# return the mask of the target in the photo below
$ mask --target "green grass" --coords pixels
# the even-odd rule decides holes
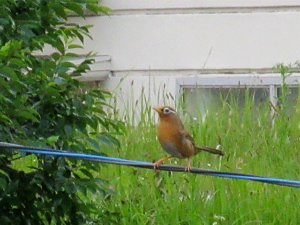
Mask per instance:
[[[204,224],[299,224],[299,206],[300,192],[299,188],[286,187],[250,181],[221,178],[185,173],[172,173],[163,171],[155,172],[151,170],[113,165],[103,165],[99,175],[110,183],[114,193],[104,199],[99,197],[99,209],[103,213],[102,221],[108,224]],[[299,128],[300,114],[297,109],[293,117],[288,118],[280,109],[272,118],[267,105],[256,112],[249,101],[242,110],[234,106],[223,106],[218,113],[209,113],[204,121],[199,120],[195,121],[186,119],[185,124],[190,131],[198,144],[214,147],[220,143],[226,155],[222,158],[203,152],[193,158],[193,166],[215,170],[236,172],[281,178],[300,180],[299,172],[300,132]],[[150,106],[143,108],[142,121],[138,126],[127,125],[127,134],[120,139],[122,146],[119,150],[106,149],[105,153],[111,156],[144,161],[154,161],[167,155],[160,147],[156,137],[154,117],[150,115],[151,110]],[[186,160],[172,159],[165,163],[172,164],[186,165]]]
[[[99,177],[108,181],[105,187],[113,190],[106,197],[101,194],[91,197],[91,202],[96,205],[100,215],[97,219],[100,224],[178,224],[182,225],[195,224],[211,225],[224,224],[299,224],[299,206],[300,192],[299,188],[286,187],[250,181],[214,177],[185,173],[174,173],[114,165],[103,164],[99,173]],[[218,144],[222,145],[225,156],[220,157],[203,152],[193,158],[193,166],[214,170],[235,172],[289,179],[300,180],[299,172],[300,168],[300,110],[300,103],[295,104],[295,112],[290,118],[283,113],[286,108],[278,109],[272,117],[269,105],[262,106],[258,108],[253,107],[253,103],[248,99],[242,109],[232,101],[230,105],[225,104],[218,109],[218,113],[210,113],[206,115],[205,119],[195,111],[191,117],[181,112],[186,127],[193,135],[197,144],[214,147]],[[155,161],[167,155],[157,142],[154,112],[149,105],[145,102],[142,108],[131,110],[136,114],[130,114],[130,110],[127,111],[127,126],[127,134],[121,137],[121,149],[104,149],[103,152],[111,156],[135,160],[150,161]],[[171,159],[165,163],[186,166],[186,160]],[[135,116],[143,118],[138,125],[131,124]]]

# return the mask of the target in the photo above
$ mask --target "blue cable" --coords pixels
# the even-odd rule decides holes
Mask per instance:
[[[38,154],[43,154],[55,156],[60,156],[77,158],[81,158],[94,160],[101,161],[108,161],[118,163],[139,164],[149,165],[153,165],[152,163],[144,162],[140,161],[130,160],[98,155],[92,154],[78,153],[70,151],[62,151],[50,149],[42,149],[38,148],[30,147],[14,144],[4,142],[0,142],[0,147],[6,148],[13,149],[20,151]]]
[[[92,160],[112,162],[118,163],[135,164],[153,165],[152,163],[144,162],[140,161],[130,160],[118,158],[111,157],[98,155],[92,154],[79,153],[67,151],[58,151],[46,150],[28,149],[24,148],[24,149],[17,148],[17,150],[31,153],[40,154],[45,154],[55,156],[60,156],[77,158],[90,159]]]
[[[111,157],[92,154],[78,153],[70,151],[62,151],[50,149],[43,149],[30,147],[14,144],[4,142],[0,142],[0,147],[3,148],[21,151],[30,153],[47,155],[56,156],[68,157],[99,162],[106,163],[122,165],[133,166],[143,168],[153,169],[153,163],[141,161],[124,159]],[[216,171],[198,168],[192,168],[190,172],[193,173],[205,175],[235,179],[249,180],[267,183],[285,186],[296,187],[300,188],[300,181],[259,176],[254,175],[237,173],[229,172]],[[185,167],[177,166],[165,165],[161,165],[156,169],[161,170],[180,172],[185,172]]]

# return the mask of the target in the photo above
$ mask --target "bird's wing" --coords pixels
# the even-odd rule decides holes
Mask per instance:
[[[191,143],[195,144],[194,138],[193,138],[187,130],[183,129],[184,130],[180,131],[180,133],[183,137],[184,138],[185,138],[191,142]]]
[[[195,145],[193,137],[189,134],[189,132],[184,129],[180,131],[181,141],[182,144],[179,150],[180,150],[182,155],[185,157],[190,157],[194,155],[195,155]]]
[[[182,137],[190,141],[191,142],[187,144],[190,145],[190,148],[194,149],[194,151],[193,155],[194,155],[198,154],[201,150],[211,153],[220,155],[224,155],[224,153],[220,150],[212,148],[206,147],[202,146],[204,147],[199,147],[195,145],[195,142],[193,138],[189,133],[188,131],[184,130],[183,130],[179,133],[181,133]],[[192,144],[193,146],[192,148],[191,146]]]

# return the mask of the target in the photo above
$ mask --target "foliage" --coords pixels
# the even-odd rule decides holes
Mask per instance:
[[[101,153],[101,148],[104,144],[117,147],[119,143],[114,136],[123,132],[123,125],[108,116],[104,107],[109,107],[106,103],[106,98],[110,97],[110,93],[96,89],[90,89],[83,83],[71,77],[79,76],[90,69],[89,65],[93,62],[93,53],[88,53],[85,60],[77,66],[69,59],[80,57],[72,51],[82,47],[72,41],[78,39],[83,43],[85,36],[90,37],[89,30],[90,26],[82,26],[68,23],[67,18],[69,12],[84,18],[84,11],[89,10],[95,13],[103,12],[107,13],[108,9],[99,5],[97,0],[7,0],[1,2],[0,9],[0,114],[0,140],[3,141],[41,147],[51,146],[57,149],[70,149],[82,152]],[[105,181],[94,176],[95,172],[100,170],[99,164],[83,161],[79,161],[46,156],[24,155],[8,150],[0,149],[0,218],[1,224],[78,224],[87,223],[92,215],[97,213],[94,206],[88,200],[87,196],[94,192],[107,193]],[[45,45],[49,45],[56,50],[50,57],[38,57],[35,53],[44,49]]]

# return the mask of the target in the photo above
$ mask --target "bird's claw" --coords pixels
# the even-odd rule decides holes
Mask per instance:
[[[155,170],[162,164],[159,162],[157,162],[153,164],[154,170]]]
[[[185,172],[190,172],[191,170],[191,166],[188,166],[185,168]]]

